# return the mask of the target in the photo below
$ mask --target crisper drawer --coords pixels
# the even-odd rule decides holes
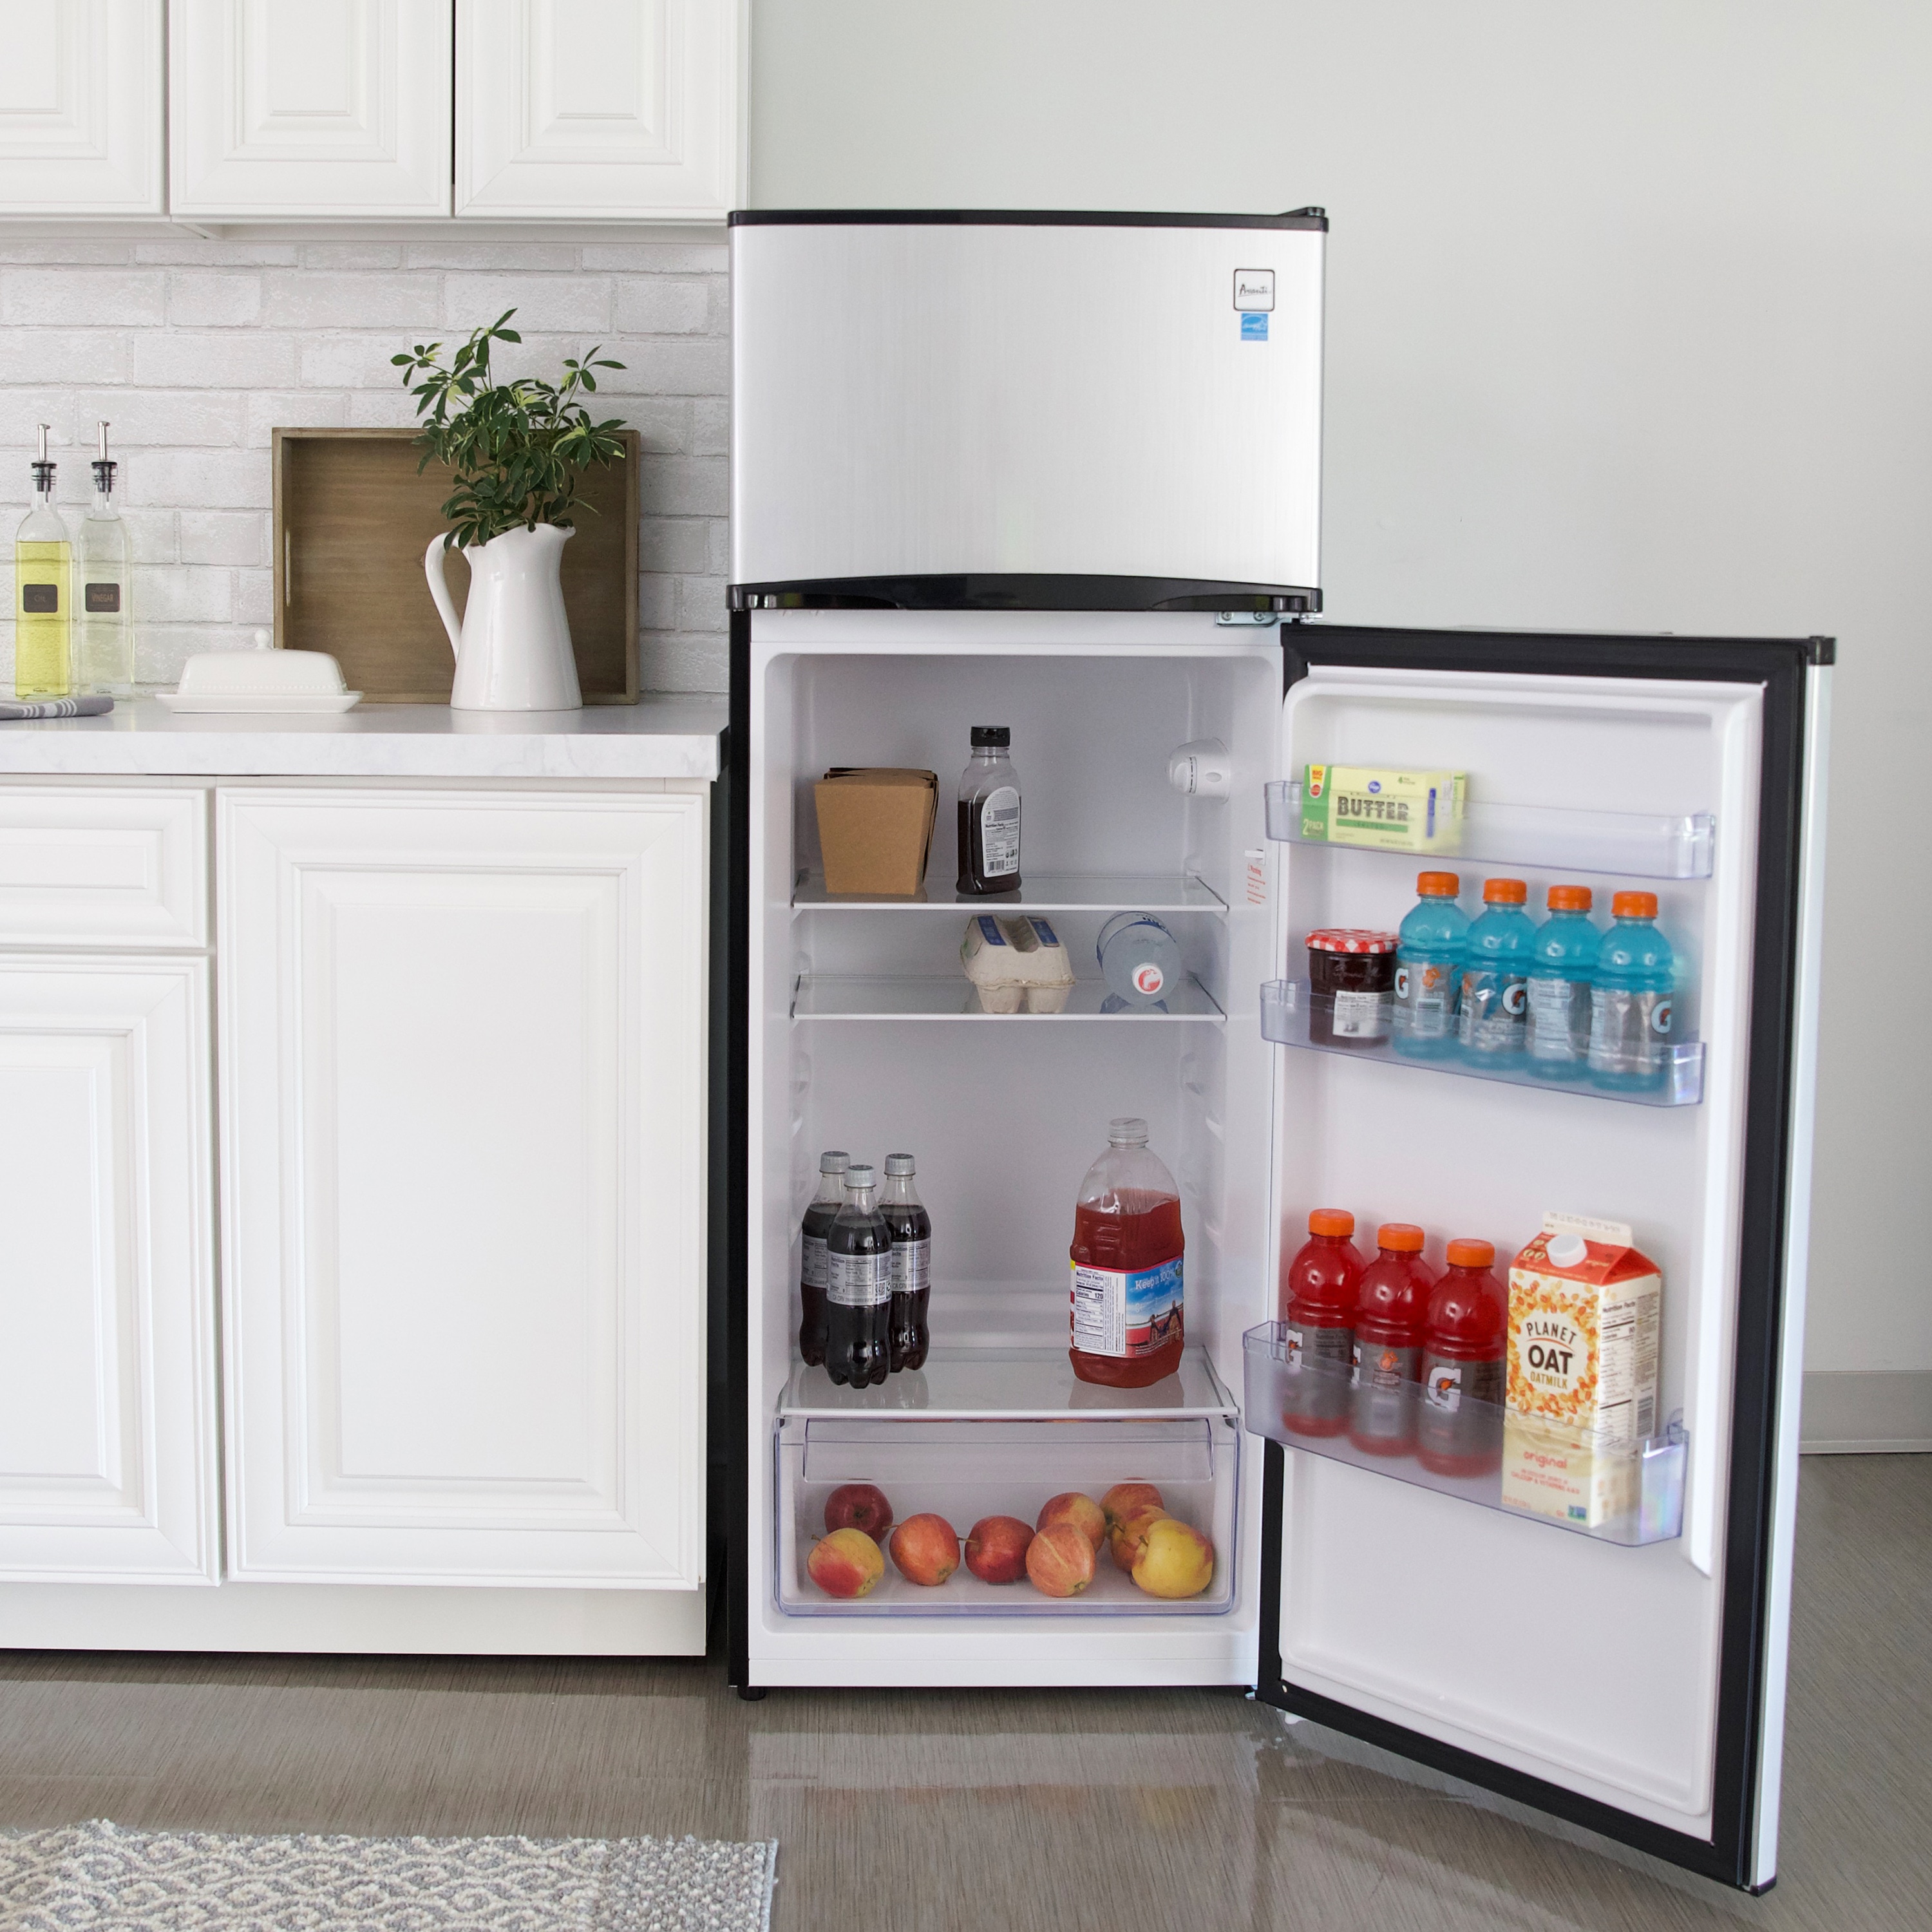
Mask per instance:
[[[197,789],[0,786],[0,947],[107,946],[158,950],[200,950],[208,944],[206,794]]]
[[[788,1614],[849,1616],[1075,1616],[1226,1613],[1233,1605],[1240,1443],[1238,1418],[1233,1413],[1188,1418],[1040,1420],[780,1417],[776,1432],[778,1493],[776,1574],[778,1606]],[[963,1540],[980,1519],[1004,1515],[1032,1526],[1050,1498],[1071,1491],[1097,1498],[1127,1481],[1156,1485],[1165,1511],[1208,1537],[1214,1550],[1212,1578],[1199,1594],[1180,1600],[1147,1594],[1100,1549],[1092,1582],[1076,1596],[1045,1595],[1026,1579],[992,1584],[973,1575],[964,1561],[945,1582],[931,1587],[908,1581],[887,1552],[880,1580],[862,1598],[835,1598],[814,1582],[808,1568],[812,1546],[827,1533],[826,1502],[843,1484],[873,1484],[887,1496],[896,1525],[928,1512],[944,1517]]]

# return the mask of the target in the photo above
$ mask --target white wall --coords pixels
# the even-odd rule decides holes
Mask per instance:
[[[1331,215],[1324,574],[1329,614],[1345,620],[1838,635],[1829,903],[1809,1363],[1814,1370],[1932,1370],[1932,1266],[1906,1216],[1924,1196],[1932,1078],[1931,897],[1922,882],[1928,818],[1912,807],[1932,687],[1932,10],[1912,0],[1630,0],[1616,6],[1545,0],[988,0],[946,8],[887,0],[755,0],[751,180],[755,206],[1003,206],[1277,211],[1312,202]]]

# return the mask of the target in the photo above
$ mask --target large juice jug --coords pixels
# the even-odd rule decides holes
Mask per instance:
[[[1661,1086],[1666,1078],[1667,1050],[1673,1040],[1675,963],[1672,950],[1655,926],[1658,900],[1652,891],[1623,891],[1613,895],[1612,906],[1614,923],[1600,941],[1594,973],[1588,1064],[1590,1077],[1598,1085],[1612,1090],[1640,1091]]]
[[[1357,1448],[1376,1455],[1400,1456],[1414,1448],[1416,1388],[1427,1304],[1434,1279],[1421,1258],[1424,1231],[1413,1224],[1389,1223],[1378,1228],[1378,1256],[1365,1270],[1358,1289],[1352,1363],[1349,1439]]]
[[[1352,1241],[1355,1217],[1345,1210],[1318,1208],[1308,1216],[1309,1238],[1283,1269],[1280,1288],[1279,1318],[1286,1329],[1291,1373],[1286,1379],[1282,1422],[1292,1432],[1312,1436],[1340,1436],[1348,1426],[1356,1300],[1365,1262]]]
[[[1444,1058],[1454,1053],[1456,1045],[1458,996],[1464,946],[1471,922],[1456,903],[1460,878],[1453,872],[1424,871],[1417,876],[1418,902],[1398,928],[1393,1015],[1393,1046],[1397,1052],[1415,1058]]]
[[[1501,1467],[1508,1296],[1492,1270],[1496,1250],[1489,1241],[1458,1238],[1447,1246],[1448,1270],[1430,1294],[1424,1335],[1417,1428],[1418,1460],[1432,1473],[1453,1477],[1479,1475]]]
[[[1183,1232],[1178,1188],[1164,1164],[1149,1149],[1144,1120],[1117,1118],[1109,1124],[1108,1148],[1088,1172],[1078,1198],[1071,1256],[1071,1362],[1077,1378],[1124,1388],[1144,1387],[1178,1370],[1183,1348]]]
[[[1593,896],[1590,887],[1576,885],[1554,885],[1548,889],[1549,920],[1536,932],[1527,986],[1526,1046],[1529,1072],[1540,1078],[1559,1080],[1580,1079],[1585,1071],[1592,1016],[1592,974],[1602,935],[1589,919]]]

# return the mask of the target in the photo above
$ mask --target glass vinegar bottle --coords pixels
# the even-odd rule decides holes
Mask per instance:
[[[17,698],[34,699],[67,697],[71,688],[72,550],[68,526],[52,504],[56,466],[46,454],[50,424],[39,424],[38,458],[32,464],[34,504],[16,532],[14,690]]]
[[[95,489],[94,500],[79,526],[76,562],[74,688],[82,694],[131,697],[134,686],[130,602],[130,546],[128,529],[112,500],[116,464],[107,455],[108,421],[98,424],[98,455],[92,466]]]

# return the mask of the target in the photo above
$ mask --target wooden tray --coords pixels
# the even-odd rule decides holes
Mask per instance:
[[[411,429],[277,429],[273,431],[274,645],[328,652],[340,661],[348,688],[362,692],[364,701],[448,703],[455,661],[425,580],[422,558],[431,538],[448,527],[439,510],[454,485],[449,470],[437,463],[417,473],[421,454]],[[638,590],[640,435],[627,430],[624,461],[586,474],[583,493],[597,514],[581,511],[563,555],[561,581],[584,704],[635,704],[639,694]],[[461,550],[452,550],[447,562],[450,593],[460,610],[465,603],[470,572]]]

